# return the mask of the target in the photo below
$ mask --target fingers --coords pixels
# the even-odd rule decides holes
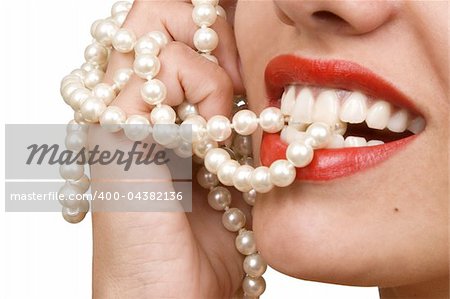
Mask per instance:
[[[156,30],[165,33],[169,38],[183,43],[194,49],[193,37],[198,27],[194,23],[192,19],[193,6],[187,1],[136,1],[125,22],[123,27],[132,30],[139,37],[150,31]],[[238,57],[234,35],[232,28],[223,17],[218,17],[216,22],[212,27],[220,37],[218,48],[212,53],[218,57],[219,62],[227,72],[231,79],[236,94],[243,92],[243,89],[239,72],[238,61]],[[112,80],[112,73],[108,71],[131,65],[133,61],[133,56],[129,54],[121,54],[113,51],[111,61],[106,77],[107,82]]]
[[[180,42],[171,42],[164,48],[159,56],[161,63],[161,69],[157,78],[166,84],[167,90],[167,97],[164,103],[171,106],[176,106],[181,104],[185,99],[193,104],[198,104],[199,112],[207,119],[216,114],[229,115],[233,93],[233,85],[225,70],[221,68],[216,64],[199,55],[191,48]],[[128,114],[144,114],[150,111],[151,107],[144,102],[140,94],[140,90],[144,82],[140,77],[133,76],[123,90],[112,104],[120,107]]]

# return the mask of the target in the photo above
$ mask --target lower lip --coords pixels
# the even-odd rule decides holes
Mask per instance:
[[[415,139],[416,135],[377,146],[353,148],[327,149],[316,150],[314,153],[314,158],[308,166],[303,168],[297,168],[296,180],[322,181],[326,181],[351,175],[374,166],[389,158]],[[262,165],[269,166],[275,161],[281,159],[286,159],[286,152],[287,146],[280,138],[280,134],[264,134],[262,141],[260,155]]]

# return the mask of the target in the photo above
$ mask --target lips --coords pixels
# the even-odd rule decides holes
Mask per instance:
[[[386,81],[365,68],[351,62],[336,60],[313,60],[291,55],[283,55],[275,58],[268,63],[265,74],[266,89],[270,102],[270,106],[280,106],[281,97],[286,86],[294,84],[317,87],[322,87],[361,92],[374,99],[384,99],[394,105],[416,113],[417,110],[412,102],[396,88]],[[305,168],[297,168],[297,180],[305,180],[324,181],[346,176],[374,166],[387,159],[416,139],[417,135],[408,137],[374,146],[352,147],[333,149],[322,149],[314,151],[314,160]],[[287,144],[283,142],[278,134],[264,134],[261,149],[261,160],[264,165],[268,166],[278,159],[286,159]]]

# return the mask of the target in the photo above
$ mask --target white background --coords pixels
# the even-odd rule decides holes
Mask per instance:
[[[2,122],[0,139],[4,140],[4,123],[66,123],[72,116],[71,108],[65,106],[59,94],[59,83],[61,78],[82,62],[84,48],[90,41],[89,29],[92,21],[101,17],[106,17],[113,2],[101,0],[21,0],[19,1],[3,1],[0,18],[0,56],[2,61],[1,68],[0,87]],[[0,265],[4,272],[0,280],[0,289],[6,292],[0,296],[7,299],[36,298],[51,299],[55,298],[76,299],[91,297],[91,223],[89,215],[83,223],[76,225],[66,224],[59,213],[4,213],[4,203],[1,202],[0,234],[2,242],[0,255],[4,257],[4,265]],[[323,284],[302,281],[288,277],[269,269],[265,276],[267,283],[267,290],[263,298],[298,298],[309,299],[326,298],[365,299],[378,298],[377,288],[357,288]],[[0,150],[2,169],[4,169],[4,150],[3,145]],[[0,184],[1,197],[4,201],[4,185]],[[4,181],[4,170],[1,175]]]

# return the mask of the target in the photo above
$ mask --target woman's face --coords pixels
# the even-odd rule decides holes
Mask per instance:
[[[408,111],[409,120],[422,116],[427,126],[420,134],[420,118],[416,119],[416,137],[406,137],[411,134],[388,133],[383,137],[374,129],[365,129],[354,135],[372,139],[398,140],[375,148],[325,150],[315,156],[314,166],[303,175],[298,171],[299,180],[289,187],[279,189],[260,198],[254,210],[254,226],[259,250],[271,266],[284,273],[304,279],[355,285],[389,287],[422,282],[448,275],[448,113],[449,109],[448,20],[448,2],[388,1],[242,1],[237,2],[234,24],[242,66],[242,74],[251,108],[258,112],[270,105],[280,105],[284,87],[294,83],[292,101],[301,101],[299,95],[305,86],[311,86],[315,106],[321,93],[331,88],[353,91],[362,91],[367,97],[367,109],[380,100],[389,102],[392,117],[401,107]],[[263,163],[276,159],[283,150],[278,137],[266,136],[261,148],[261,137],[254,141],[257,149],[261,149]],[[297,105],[312,108],[311,112],[326,117],[333,113],[333,99],[315,107]],[[372,117],[373,126],[388,121],[382,112],[387,110],[385,102]],[[351,93],[337,92],[337,106],[342,110]],[[399,113],[391,125],[401,131],[403,114]],[[361,101],[352,103],[353,111],[365,110]],[[348,112],[357,122],[358,112]],[[349,125],[347,136],[352,132],[354,125]],[[293,56],[273,59],[286,53]],[[292,108],[293,115],[301,110]]]

